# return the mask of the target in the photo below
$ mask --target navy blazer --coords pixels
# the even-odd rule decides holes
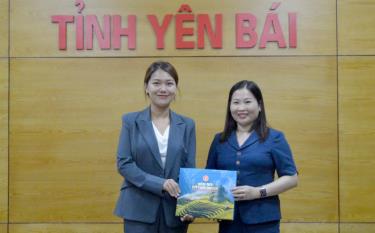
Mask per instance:
[[[163,209],[166,223],[170,227],[181,226],[182,222],[180,221],[179,217],[175,217],[176,199],[170,196],[167,192],[162,192],[163,184],[166,179],[173,179],[178,183],[179,171],[180,167],[195,167],[196,138],[195,135],[195,124],[193,120],[170,111],[170,127],[165,167],[163,168],[156,137],[153,128],[151,118],[150,108],[149,107],[142,111],[125,114],[122,119],[122,127],[118,145],[117,160],[117,164],[118,172],[124,177],[124,181],[121,187],[120,195],[115,210],[115,214],[120,217],[129,220],[151,223],[155,222],[159,207]]]
[[[221,134],[217,134],[212,142],[208,157],[206,168],[210,169],[229,170],[233,170],[237,171],[237,186],[247,185],[257,187],[270,183],[274,181],[275,170],[279,177],[286,175],[295,175],[297,172],[290,148],[282,132],[270,129],[269,135],[264,142],[260,142],[259,137],[254,131],[241,147],[238,144],[235,132],[232,132],[227,141],[220,143],[219,139]],[[281,219],[279,196],[271,196],[262,199],[258,199],[247,201],[239,201],[235,202],[235,211],[239,211],[242,222],[249,224],[253,224],[277,220]]]

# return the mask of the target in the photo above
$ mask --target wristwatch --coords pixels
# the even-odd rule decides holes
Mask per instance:
[[[259,189],[260,194],[260,198],[264,198],[267,197],[267,191],[265,187],[261,187],[260,191]]]

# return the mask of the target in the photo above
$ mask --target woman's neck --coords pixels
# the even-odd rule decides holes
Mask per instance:
[[[250,130],[252,126],[252,124],[244,126],[237,124],[237,127],[236,132],[239,133],[250,133]]]
[[[153,105],[151,105],[151,118],[154,119],[162,119],[169,118],[169,107],[163,108],[157,107]]]

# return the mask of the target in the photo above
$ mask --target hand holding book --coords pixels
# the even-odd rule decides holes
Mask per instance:
[[[163,186],[163,190],[169,193],[169,195],[173,197],[178,198],[178,197],[180,193],[180,189],[178,184],[172,179],[168,179],[164,182]]]
[[[260,196],[259,188],[258,188],[251,186],[237,186],[231,190],[233,195],[235,199],[235,201],[241,201],[258,199]]]

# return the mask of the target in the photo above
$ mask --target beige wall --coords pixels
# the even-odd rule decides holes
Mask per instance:
[[[338,16],[339,34],[338,41],[339,48],[338,53],[346,56],[340,56],[338,59],[339,84],[338,82],[339,110],[339,154],[340,162],[339,166],[340,202],[341,231],[342,233],[357,232],[373,232],[375,228],[375,205],[371,197],[375,189],[374,182],[374,176],[375,174],[373,157],[375,134],[375,125],[373,119],[375,119],[375,111],[373,107],[375,102],[372,92],[374,83],[373,76],[375,69],[375,29],[372,25],[375,19],[373,12],[375,4],[371,1],[340,0],[338,6],[339,12]]]
[[[374,39],[375,35],[374,20],[374,16],[375,4],[370,0],[361,1],[353,0],[338,0],[338,33],[339,31],[338,44],[339,48],[338,55],[369,55],[373,56],[375,53],[375,41]]]
[[[234,49],[234,15],[238,12],[253,12],[262,25],[273,1],[179,1],[167,4],[155,0],[125,1],[87,1],[83,15],[95,14],[99,17],[105,14],[138,14],[137,50],[104,51],[95,46],[94,51],[76,51],[70,42],[67,52],[57,50],[57,25],[51,23],[50,16],[59,14],[78,15],[73,1],[11,0],[10,29],[10,55],[8,55],[8,1],[0,0],[0,174],[0,232],[14,233],[33,232],[83,232],[122,232],[122,221],[112,215],[121,180],[115,169],[115,155],[122,113],[139,110],[148,104],[143,94],[142,78],[147,67],[151,62],[162,57],[175,65],[181,77],[180,94],[172,109],[195,119],[197,126],[197,165],[203,168],[213,135],[223,128],[227,92],[234,82],[244,79],[255,80],[263,89],[270,126],[284,131],[293,150],[300,174],[299,187],[281,195],[283,216],[282,232],[330,233],[371,232],[375,229],[375,208],[371,194],[375,191],[372,153],[375,149],[372,142],[375,138],[373,80],[375,65],[374,43],[375,35],[374,1],[334,0],[284,0],[277,12],[285,28],[287,12],[298,12],[298,49],[279,49],[272,45],[265,49]],[[166,49],[156,50],[154,35],[145,18],[147,14],[154,13],[160,17],[167,13],[175,14],[181,3],[189,3],[195,13],[224,13],[223,49],[174,50],[174,23],[166,35]],[[190,233],[217,232],[217,224],[211,221],[199,220],[190,227]],[[73,27],[68,28],[68,41],[74,40]]]
[[[8,22],[9,24],[8,15],[9,10],[8,7],[8,1],[6,0],[0,0],[0,57],[7,57],[8,55]]]
[[[8,59],[0,58],[0,130],[1,128],[0,135],[0,224],[7,223],[8,219],[8,77]]]
[[[7,232],[8,214],[8,89],[8,66],[9,62],[8,55],[8,11],[8,1],[0,0],[0,232]]]
[[[339,106],[340,120],[340,147],[341,151],[340,156],[340,194],[341,217],[343,221],[353,222],[373,222],[375,219],[374,211],[375,207],[371,193],[374,192],[374,185],[375,181],[374,174],[375,161],[373,159],[373,153],[375,146],[373,142],[375,134],[375,126],[374,122],[375,116],[375,111],[373,107],[375,104],[375,98],[372,92],[375,84],[374,76],[375,70],[375,57],[366,57],[353,56],[339,58],[340,75],[339,92],[341,102]]]

